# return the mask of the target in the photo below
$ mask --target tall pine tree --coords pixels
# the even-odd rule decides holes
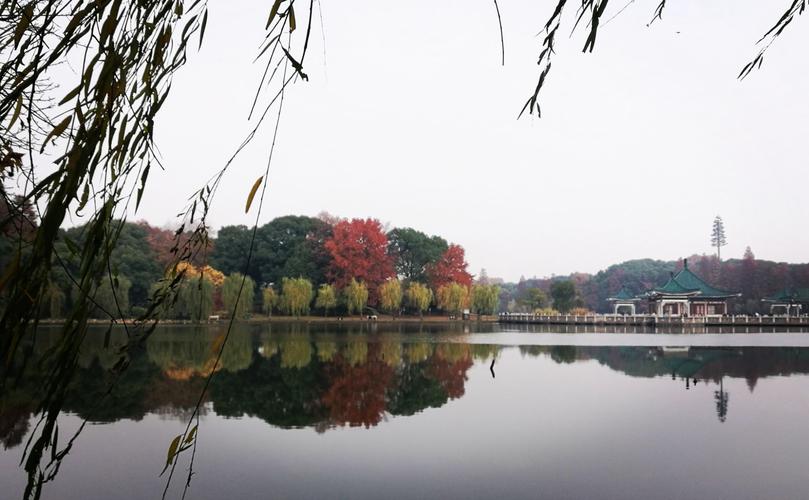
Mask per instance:
[[[727,244],[725,233],[724,226],[721,216],[717,215],[713,222],[713,227],[711,237],[711,245],[717,249],[717,257],[721,262],[721,247]]]

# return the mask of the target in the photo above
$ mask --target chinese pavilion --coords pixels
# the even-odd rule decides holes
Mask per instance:
[[[723,315],[728,313],[727,303],[729,299],[741,296],[740,293],[726,291],[711,286],[689,270],[687,259],[684,259],[682,270],[675,274],[661,287],[647,291],[645,295],[648,299],[650,312],[660,315],[683,315],[690,316]]]
[[[789,316],[794,315],[800,316],[803,306],[809,306],[809,288],[787,288],[772,296],[762,299],[762,301],[771,303],[770,314],[776,314],[776,312]]]
[[[612,303],[613,307],[613,314],[617,315],[622,308],[625,312],[629,308],[629,315],[635,315],[636,311],[636,302],[642,300],[633,294],[632,295],[624,286],[617,294],[607,299],[607,301]]]

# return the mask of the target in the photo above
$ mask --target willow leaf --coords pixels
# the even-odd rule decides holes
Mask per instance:
[[[23,9],[21,18],[19,22],[16,27],[14,34],[14,44],[15,48],[16,48],[30,24],[33,17],[34,5],[33,1],[26,5]]]
[[[196,424],[190,431],[187,436],[184,442],[186,444],[192,442],[194,438],[197,431],[198,426]]]
[[[271,10],[265,28],[265,30],[269,28],[278,11],[283,0],[276,0],[271,8]]]
[[[177,451],[182,435],[177,435],[172,441],[168,450],[166,463],[163,470],[161,472],[161,476],[171,464],[172,464],[177,453]]]
[[[23,96],[24,95],[20,94],[17,100],[16,106],[10,122],[8,127],[10,130],[15,123],[19,116],[21,112],[23,101]]]
[[[207,8],[204,13],[202,21],[201,26],[199,41],[199,47],[201,48],[207,24],[208,17],[208,13]]]
[[[83,86],[83,83],[80,83],[80,84],[68,93],[59,103],[59,105],[62,105],[68,102],[78,95]]]
[[[50,139],[58,137],[66,130],[71,120],[72,116],[67,116],[58,124],[54,128],[48,135],[44,141],[43,141],[40,153],[44,152],[45,147]]]
[[[263,175],[256,180],[251,189],[248,196],[245,207],[245,213],[248,213],[251,206],[256,193],[263,179]]]

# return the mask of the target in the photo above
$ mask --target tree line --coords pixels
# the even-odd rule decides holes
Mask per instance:
[[[254,231],[244,225],[224,226],[209,243],[207,251],[182,262],[177,271],[181,279],[174,301],[161,305],[161,315],[168,319],[206,319],[214,313],[234,314],[244,320],[257,312],[269,316],[275,313],[298,316],[316,313],[324,316],[387,313],[393,316],[405,314],[420,315],[435,311],[454,315],[468,308],[479,315],[495,313],[499,307],[499,286],[475,281],[468,271],[463,247],[411,228],[396,228],[387,231],[377,219],[340,219],[325,214],[318,217],[289,215],[277,218],[257,228],[250,263],[246,264]],[[152,226],[143,222],[124,223],[111,259],[108,279],[99,280],[93,298],[93,315],[99,318],[120,315],[137,317],[146,311],[153,296],[164,282],[177,277],[168,274],[177,250],[177,232]],[[83,244],[88,235],[84,225],[61,231],[57,243],[59,263],[55,263],[41,317],[59,318],[75,300],[71,278],[81,265],[73,256],[72,249]]]
[[[277,218],[258,228],[250,266],[245,266],[253,230],[245,226],[224,226],[210,242],[206,253],[196,255],[178,268],[183,275],[175,301],[164,305],[164,319],[203,319],[214,313],[234,312],[241,319],[253,314],[320,315],[326,316],[377,313],[422,315],[437,312],[456,315],[466,308],[477,314],[493,314],[499,311],[539,311],[546,314],[610,311],[609,298],[623,288],[636,295],[664,283],[682,262],[642,259],[616,264],[593,275],[581,273],[542,279],[522,279],[515,284],[489,278],[483,269],[475,280],[468,270],[463,247],[411,228],[386,229],[375,219],[340,219],[326,215],[315,217],[289,215]],[[93,316],[101,318],[120,313],[134,318],[142,314],[173,260],[177,242],[177,231],[154,227],[145,222],[124,223],[110,261],[109,274],[97,283],[92,302]],[[765,313],[769,310],[761,300],[785,288],[809,287],[809,264],[788,264],[757,259],[749,247],[741,259],[720,260],[717,256],[690,256],[692,270],[714,286],[743,294],[732,303],[732,313]],[[89,236],[86,226],[61,230],[55,245],[58,251],[39,317],[60,318],[78,299],[74,280],[81,264],[74,251]],[[14,235],[0,234],[0,259],[0,267],[8,267]],[[238,303],[243,273],[247,277]]]
[[[637,259],[613,265],[595,274],[576,273],[559,277],[522,279],[516,283],[501,283],[500,311],[531,312],[537,310],[567,312],[580,312],[589,311],[602,313],[611,312],[611,306],[607,299],[615,295],[623,288],[633,294],[639,295],[650,289],[661,286],[675,273],[682,268],[682,260],[670,261],[647,259]],[[715,255],[693,255],[688,257],[689,268],[708,283],[718,288],[743,294],[740,298],[730,301],[731,312],[737,314],[765,314],[769,312],[769,305],[761,300],[786,288],[809,288],[809,264],[795,264],[757,259],[748,246],[742,258],[721,260]],[[639,312],[646,312],[645,304],[642,300],[639,304]]]

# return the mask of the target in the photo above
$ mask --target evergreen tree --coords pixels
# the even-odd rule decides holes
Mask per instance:
[[[717,258],[721,261],[721,247],[727,244],[725,233],[724,226],[721,216],[717,215],[713,222],[713,227],[711,237],[711,245],[717,249]]]

